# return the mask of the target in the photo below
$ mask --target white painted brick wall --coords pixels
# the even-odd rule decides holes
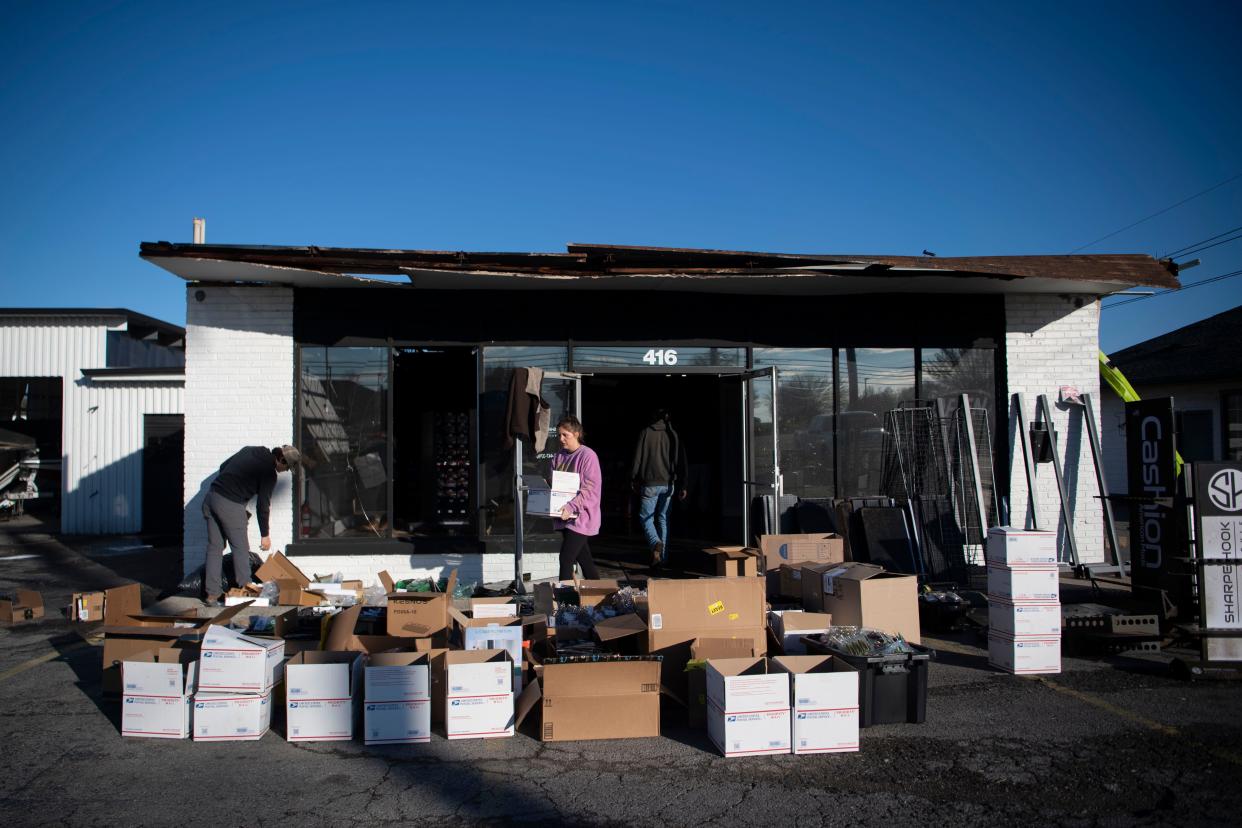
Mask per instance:
[[[1081,406],[1057,406],[1059,386],[1071,385],[1092,395],[1097,423],[1101,423],[1098,359],[1099,303],[1088,298],[1041,295],[1006,295],[1006,363],[1009,394],[1024,393],[1026,426],[1034,419],[1038,394],[1048,395],[1070,497],[1070,509],[1080,562],[1086,563],[1104,562],[1103,515]],[[1010,523],[1023,527],[1030,506],[1020,442],[1017,438],[1017,421],[1011,408],[1008,446],[1010,466]],[[1040,528],[1057,528],[1062,550],[1065,544],[1065,527],[1060,515],[1060,501],[1051,463],[1036,465],[1036,487]]]
[[[201,513],[202,498],[220,464],[244,445],[274,446],[294,442],[294,384],[293,291],[285,287],[189,286],[187,290],[185,418],[185,512],[183,570],[189,573],[205,560],[206,525]],[[295,538],[290,474],[280,474],[271,504],[270,527],[273,549],[282,549]],[[260,537],[256,518],[249,522],[251,548],[257,552]],[[206,295],[202,302],[194,297],[200,290]]]
[[[387,571],[396,580],[407,578],[437,578],[447,575],[453,569],[457,569],[459,582],[480,582],[487,583],[512,581],[514,574],[514,555],[498,553],[494,554],[412,555],[377,555],[355,554],[340,556],[295,556],[290,559],[308,576],[341,572],[345,578],[362,580],[368,586],[378,584],[378,572]],[[556,577],[559,572],[559,556],[555,553],[528,553],[523,556],[524,570],[533,580]]]

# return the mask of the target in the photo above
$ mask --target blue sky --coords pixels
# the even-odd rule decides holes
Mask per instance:
[[[489,250],[560,250],[569,241],[791,251],[966,255],[1068,252],[1242,172],[1241,5],[1233,3],[945,4],[567,3],[5,3],[0,34],[0,140],[6,183],[0,203],[0,274],[7,306],[122,306],[179,323],[185,319],[183,283],[136,257],[141,240],[189,241],[192,216],[206,216],[209,242]],[[1082,251],[1166,253],[1242,224],[1242,178]],[[1242,303],[1242,277],[1104,312],[1103,345],[1116,349]],[[1242,267],[1242,241],[1205,251],[1186,284]]]

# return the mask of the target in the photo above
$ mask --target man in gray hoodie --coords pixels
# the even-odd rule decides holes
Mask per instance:
[[[685,450],[677,433],[672,427],[669,412],[663,408],[652,413],[648,426],[639,434],[632,464],[632,480],[641,497],[639,516],[652,558],[652,565],[662,565],[667,558],[668,535],[668,513],[675,491],[681,500],[686,498],[687,464]]]

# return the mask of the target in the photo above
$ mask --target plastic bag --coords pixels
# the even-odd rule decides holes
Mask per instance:
[[[850,626],[834,626],[826,633],[818,636],[819,640],[836,650],[851,655],[863,657],[914,653],[915,651],[904,639],[901,635],[894,635],[877,630]]]
[[[205,564],[184,577],[176,588],[176,594],[185,595],[198,598],[202,598],[208,591],[204,590]],[[218,588],[210,594],[224,594],[230,589],[242,586],[233,582],[233,566],[232,559],[233,553],[230,551],[223,556],[222,573],[222,581]],[[262,560],[255,552],[250,552],[249,556],[251,573],[256,572],[263,564]]]

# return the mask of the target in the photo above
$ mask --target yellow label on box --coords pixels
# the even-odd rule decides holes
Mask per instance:
[[[708,607],[709,614],[716,615],[724,611],[724,605],[722,601],[718,601],[711,604]]]
[[[738,613],[730,613],[727,618],[731,621],[736,621],[740,617]]]

